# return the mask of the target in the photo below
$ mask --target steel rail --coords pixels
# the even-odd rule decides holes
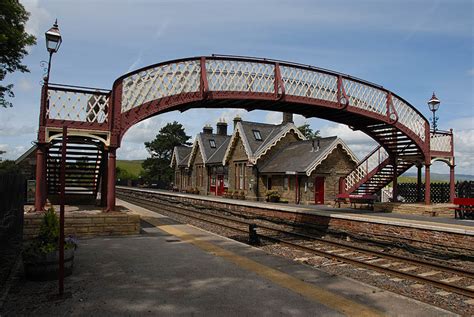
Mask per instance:
[[[468,297],[474,298],[474,290],[450,284],[427,277],[423,277],[418,275],[406,272],[402,272],[392,268],[380,266],[375,264],[362,261],[316,249],[259,233],[258,235],[262,238],[307,252],[312,253],[328,258],[377,271],[390,274],[402,278],[408,278],[416,281],[430,284],[442,289]],[[312,236],[298,233],[291,232],[267,226],[257,225],[258,228],[274,231],[283,234],[291,235],[306,239],[310,239],[322,243],[329,244],[333,246],[342,247],[359,252],[364,253],[383,258],[394,260],[401,260],[413,264],[422,265],[431,268],[440,269],[455,274],[459,274],[474,279],[474,273],[456,268],[449,267],[439,264],[427,262],[420,260],[412,259],[401,256],[387,254],[341,243],[329,241]],[[167,209],[167,211],[174,213],[200,221],[209,223],[248,234],[248,231],[218,222],[173,210]],[[192,212],[210,217],[219,218],[223,220],[247,225],[251,224],[250,222],[231,218],[225,216],[215,215],[193,210]],[[132,197],[128,196],[127,198],[140,205],[146,205],[154,209],[158,209],[156,205],[158,203],[162,205],[164,204],[148,199]],[[167,206],[173,208],[179,208],[175,206]],[[117,195],[122,195],[118,191]]]

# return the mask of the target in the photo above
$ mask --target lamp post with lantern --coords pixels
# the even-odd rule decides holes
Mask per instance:
[[[437,122],[438,118],[435,113],[439,108],[440,104],[440,100],[436,97],[435,93],[433,92],[431,99],[427,102],[430,110],[433,114],[432,122],[433,130],[435,133],[437,130]]]
[[[48,63],[47,74],[45,78],[45,83],[48,83],[49,79],[50,72],[51,66],[52,55],[58,51],[60,47],[62,42],[62,38],[59,29],[58,25],[56,20],[53,26],[45,33],[46,43],[46,47],[49,53],[49,59]]]

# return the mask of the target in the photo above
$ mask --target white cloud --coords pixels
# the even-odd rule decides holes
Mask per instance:
[[[2,159],[11,160],[15,160],[25,153],[28,149],[27,147],[22,145],[18,146],[14,146],[7,144],[0,144],[0,150],[7,152],[0,156]]]
[[[473,76],[474,76],[474,68],[473,68],[469,70],[468,71],[468,75]]]
[[[31,13],[28,21],[26,24],[26,31],[34,36],[39,37],[42,33],[46,31],[45,26],[48,24],[52,25],[54,21],[53,20],[50,13],[46,9],[40,5],[39,0],[22,0],[21,2],[27,11]]]
[[[29,80],[25,78],[20,78],[16,87],[18,87],[19,91],[24,92],[29,92],[33,91],[33,87],[34,88],[30,80]]]

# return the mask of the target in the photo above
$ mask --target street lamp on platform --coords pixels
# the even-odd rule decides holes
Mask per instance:
[[[46,41],[46,46],[49,53],[49,59],[47,73],[45,80],[46,84],[49,80],[49,79],[51,64],[52,55],[58,51],[60,46],[62,42],[62,39],[56,19],[56,20],[53,26],[45,33]]]
[[[428,102],[428,105],[431,112],[432,110],[433,116],[432,121],[433,131],[436,132],[437,128],[437,122],[438,118],[435,114],[436,112],[439,108],[440,104],[440,100],[436,97],[434,91],[431,98]]]

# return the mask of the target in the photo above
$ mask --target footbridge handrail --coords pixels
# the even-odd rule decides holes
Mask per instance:
[[[427,120],[418,110],[402,98],[380,86],[351,76],[328,70],[305,65],[273,60],[230,56],[209,56],[174,60],[149,66],[129,73],[119,78],[114,85],[114,90],[120,87],[121,91],[120,112],[121,114],[141,106],[160,99],[189,94],[202,94],[203,96],[228,92],[240,92],[254,98],[272,97],[281,98],[288,96],[307,98],[338,105],[340,108],[353,107],[369,115],[388,118],[391,123],[399,122],[409,131],[422,142],[426,142],[426,134]]]
[[[361,161],[359,163],[352,171],[352,172],[347,175],[345,179],[345,189],[346,191],[350,189],[359,182],[366,177],[372,173],[375,169],[379,167],[382,162],[389,158],[389,154],[382,146],[378,146]]]

